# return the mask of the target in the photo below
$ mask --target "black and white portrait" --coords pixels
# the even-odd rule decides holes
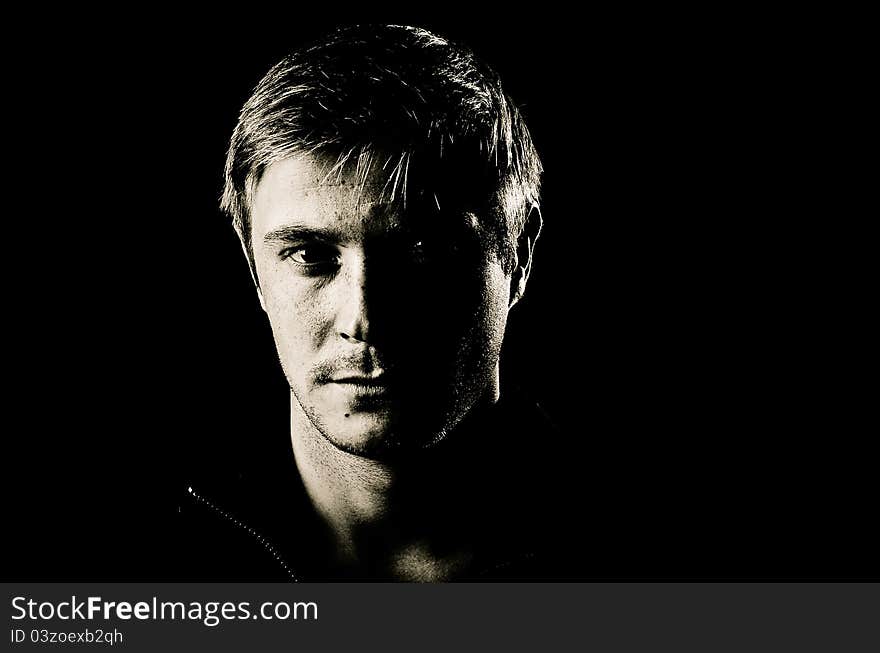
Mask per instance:
[[[554,437],[552,424],[534,402],[503,381],[500,358],[507,322],[525,293],[541,231],[541,161],[524,119],[495,72],[468,50],[419,27],[368,25],[341,29],[295,51],[269,70],[245,103],[229,145],[221,206],[231,219],[249,267],[259,305],[266,315],[289,392],[291,450],[286,471],[267,488],[267,471],[258,472],[259,490],[240,483],[237,507],[226,507],[207,490],[188,488],[200,515],[191,517],[203,533],[216,521],[212,550],[225,566],[215,573],[241,572],[261,554],[278,574],[315,579],[353,578],[442,581],[462,578],[547,576],[559,560],[544,560],[550,480],[539,449]],[[231,523],[253,540],[255,553],[225,553],[222,540]],[[201,546],[196,558],[208,559]]]
[[[875,573],[871,456],[854,410],[867,391],[840,368],[841,319],[819,291],[846,294],[827,279],[831,203],[814,199],[826,182],[806,183],[812,128],[784,101],[784,73],[738,37],[724,39],[723,20],[693,26],[674,17],[598,8],[585,18],[536,11],[458,15],[445,9],[429,16],[291,18],[254,12],[218,12],[218,26],[154,16],[106,28],[103,20],[41,21],[9,67],[7,143],[15,175],[6,196],[12,338],[7,507],[10,579],[93,581],[447,581],[861,578]]]

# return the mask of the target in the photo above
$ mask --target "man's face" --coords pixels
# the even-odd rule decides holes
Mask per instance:
[[[256,189],[251,214],[253,254],[263,307],[269,318],[280,360],[295,400],[313,425],[338,448],[361,455],[378,455],[398,447],[423,447],[443,437],[477,402],[497,392],[497,366],[510,301],[510,281],[489,244],[490,237],[475,215],[455,207],[454,198],[436,197],[434,193],[409,193],[406,204],[387,202],[386,176],[374,172],[358,187],[353,170],[327,176],[330,166],[325,159],[300,155],[269,165]]]

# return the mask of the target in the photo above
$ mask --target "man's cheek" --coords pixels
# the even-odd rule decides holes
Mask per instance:
[[[295,366],[307,366],[318,353],[326,339],[327,329],[327,323],[319,314],[299,309],[293,304],[287,303],[277,311],[272,311],[272,325],[279,352],[285,356],[288,370]]]

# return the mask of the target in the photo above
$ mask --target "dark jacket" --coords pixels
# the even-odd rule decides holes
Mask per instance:
[[[323,524],[313,511],[291,454],[266,463],[258,472],[239,472],[224,481],[189,483],[179,501],[178,511],[180,554],[178,576],[187,581],[299,581],[376,580],[338,576],[321,562],[331,546]],[[571,507],[559,498],[568,493],[557,483],[566,476],[542,461],[540,454],[558,433],[540,407],[513,389],[478,423],[479,438],[472,438],[463,450],[468,460],[479,465],[484,483],[475,492],[484,492],[489,506],[480,520],[479,528],[503,527],[507,544],[490,559],[473,565],[473,569],[459,580],[558,580],[579,578],[577,554],[562,544],[563,522],[570,518]],[[503,487],[494,482],[499,468],[521,480],[518,487]],[[450,460],[463,460],[464,456],[450,450]]]

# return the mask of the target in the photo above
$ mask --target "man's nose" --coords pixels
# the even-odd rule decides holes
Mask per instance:
[[[366,265],[362,256],[349,261],[343,267],[342,273],[337,281],[339,291],[336,327],[339,334],[345,341],[368,342],[371,336],[370,317],[368,313],[367,272]]]

